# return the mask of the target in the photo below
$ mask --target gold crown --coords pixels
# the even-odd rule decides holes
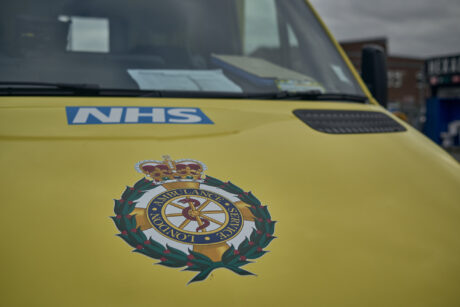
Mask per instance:
[[[172,180],[200,180],[203,174],[206,169],[206,165],[199,161],[188,159],[174,161],[168,156],[163,156],[164,161],[147,160],[136,163],[136,170],[140,173],[142,173],[151,178],[157,182]]]

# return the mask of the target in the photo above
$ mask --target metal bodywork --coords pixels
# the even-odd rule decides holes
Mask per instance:
[[[0,306],[133,306],[137,305],[192,306],[232,305],[263,306],[456,306],[460,304],[460,239],[460,166],[449,155],[407,124],[395,119],[407,128],[407,132],[351,135],[330,135],[313,130],[296,117],[292,111],[302,109],[385,111],[374,102],[367,104],[336,102],[233,100],[226,99],[102,98],[68,97],[1,97],[0,102],[0,117],[2,188]],[[186,286],[193,274],[153,264],[153,259],[135,253],[115,235],[117,231],[113,223],[113,199],[119,198],[125,187],[142,178],[134,169],[134,164],[145,159],[159,159],[166,153],[174,159],[188,158],[203,161],[208,167],[207,175],[230,181],[257,195],[276,221],[276,240],[268,247],[271,252],[246,267],[258,276],[240,276],[223,269],[217,270],[205,281]],[[215,125],[67,125],[65,106],[116,106],[187,107],[200,108]]]

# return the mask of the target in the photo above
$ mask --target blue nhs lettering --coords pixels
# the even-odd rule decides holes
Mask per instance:
[[[69,125],[106,124],[214,124],[199,108],[141,107],[66,107],[67,119]]]

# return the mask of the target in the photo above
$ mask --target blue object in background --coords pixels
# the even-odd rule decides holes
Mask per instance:
[[[460,98],[448,98],[444,99],[438,98],[431,98],[427,100],[426,109],[426,116],[427,118],[423,132],[426,135],[436,143],[445,147],[460,146],[459,140],[460,124]]]

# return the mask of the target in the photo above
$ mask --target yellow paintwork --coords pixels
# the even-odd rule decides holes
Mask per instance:
[[[406,133],[356,135],[328,135],[312,130],[291,113],[298,108],[320,109],[381,110],[378,106],[347,103],[178,99],[5,97],[0,99],[2,194],[0,306],[130,306],[139,305],[186,306],[237,305],[243,302],[248,305],[375,306],[458,306],[460,302],[460,239],[460,166],[449,155],[411,128]],[[109,216],[113,215],[113,199],[120,197],[125,185],[131,185],[141,177],[133,168],[136,162],[146,159],[160,159],[166,153],[175,159],[190,158],[202,161],[208,165],[207,174],[225,180],[230,180],[245,189],[253,191],[269,208],[274,219],[278,221],[275,234],[278,238],[269,247],[270,253],[246,267],[258,277],[243,277],[222,269],[215,271],[206,281],[186,286],[195,273],[153,265],[153,259],[130,252],[131,248],[115,235],[116,229]],[[169,106],[200,107],[216,125],[123,125],[67,126],[64,106],[72,105],[125,106]]]
[[[137,98],[1,97],[0,102],[0,157],[2,204],[1,211],[0,306],[357,306],[460,306],[460,167],[457,162],[419,133],[402,122],[409,130],[404,133],[355,135],[327,135],[311,129],[292,114],[294,109],[383,110],[374,103],[366,105],[349,103],[318,102]],[[142,177],[134,169],[134,164],[144,159],[160,159],[167,153],[174,159],[190,158],[202,161],[208,166],[207,174],[225,181],[230,180],[247,191],[251,190],[269,209],[277,224],[275,234],[278,238],[268,247],[271,252],[244,268],[256,273],[257,277],[242,277],[224,269],[216,270],[206,281],[186,286],[195,273],[153,265],[155,261],[139,254],[131,253],[128,245],[115,235],[117,231],[109,216],[113,216],[113,199],[119,198],[126,185],[131,185]],[[65,106],[154,106],[199,107],[216,125],[101,125],[69,126],[66,121]]]

